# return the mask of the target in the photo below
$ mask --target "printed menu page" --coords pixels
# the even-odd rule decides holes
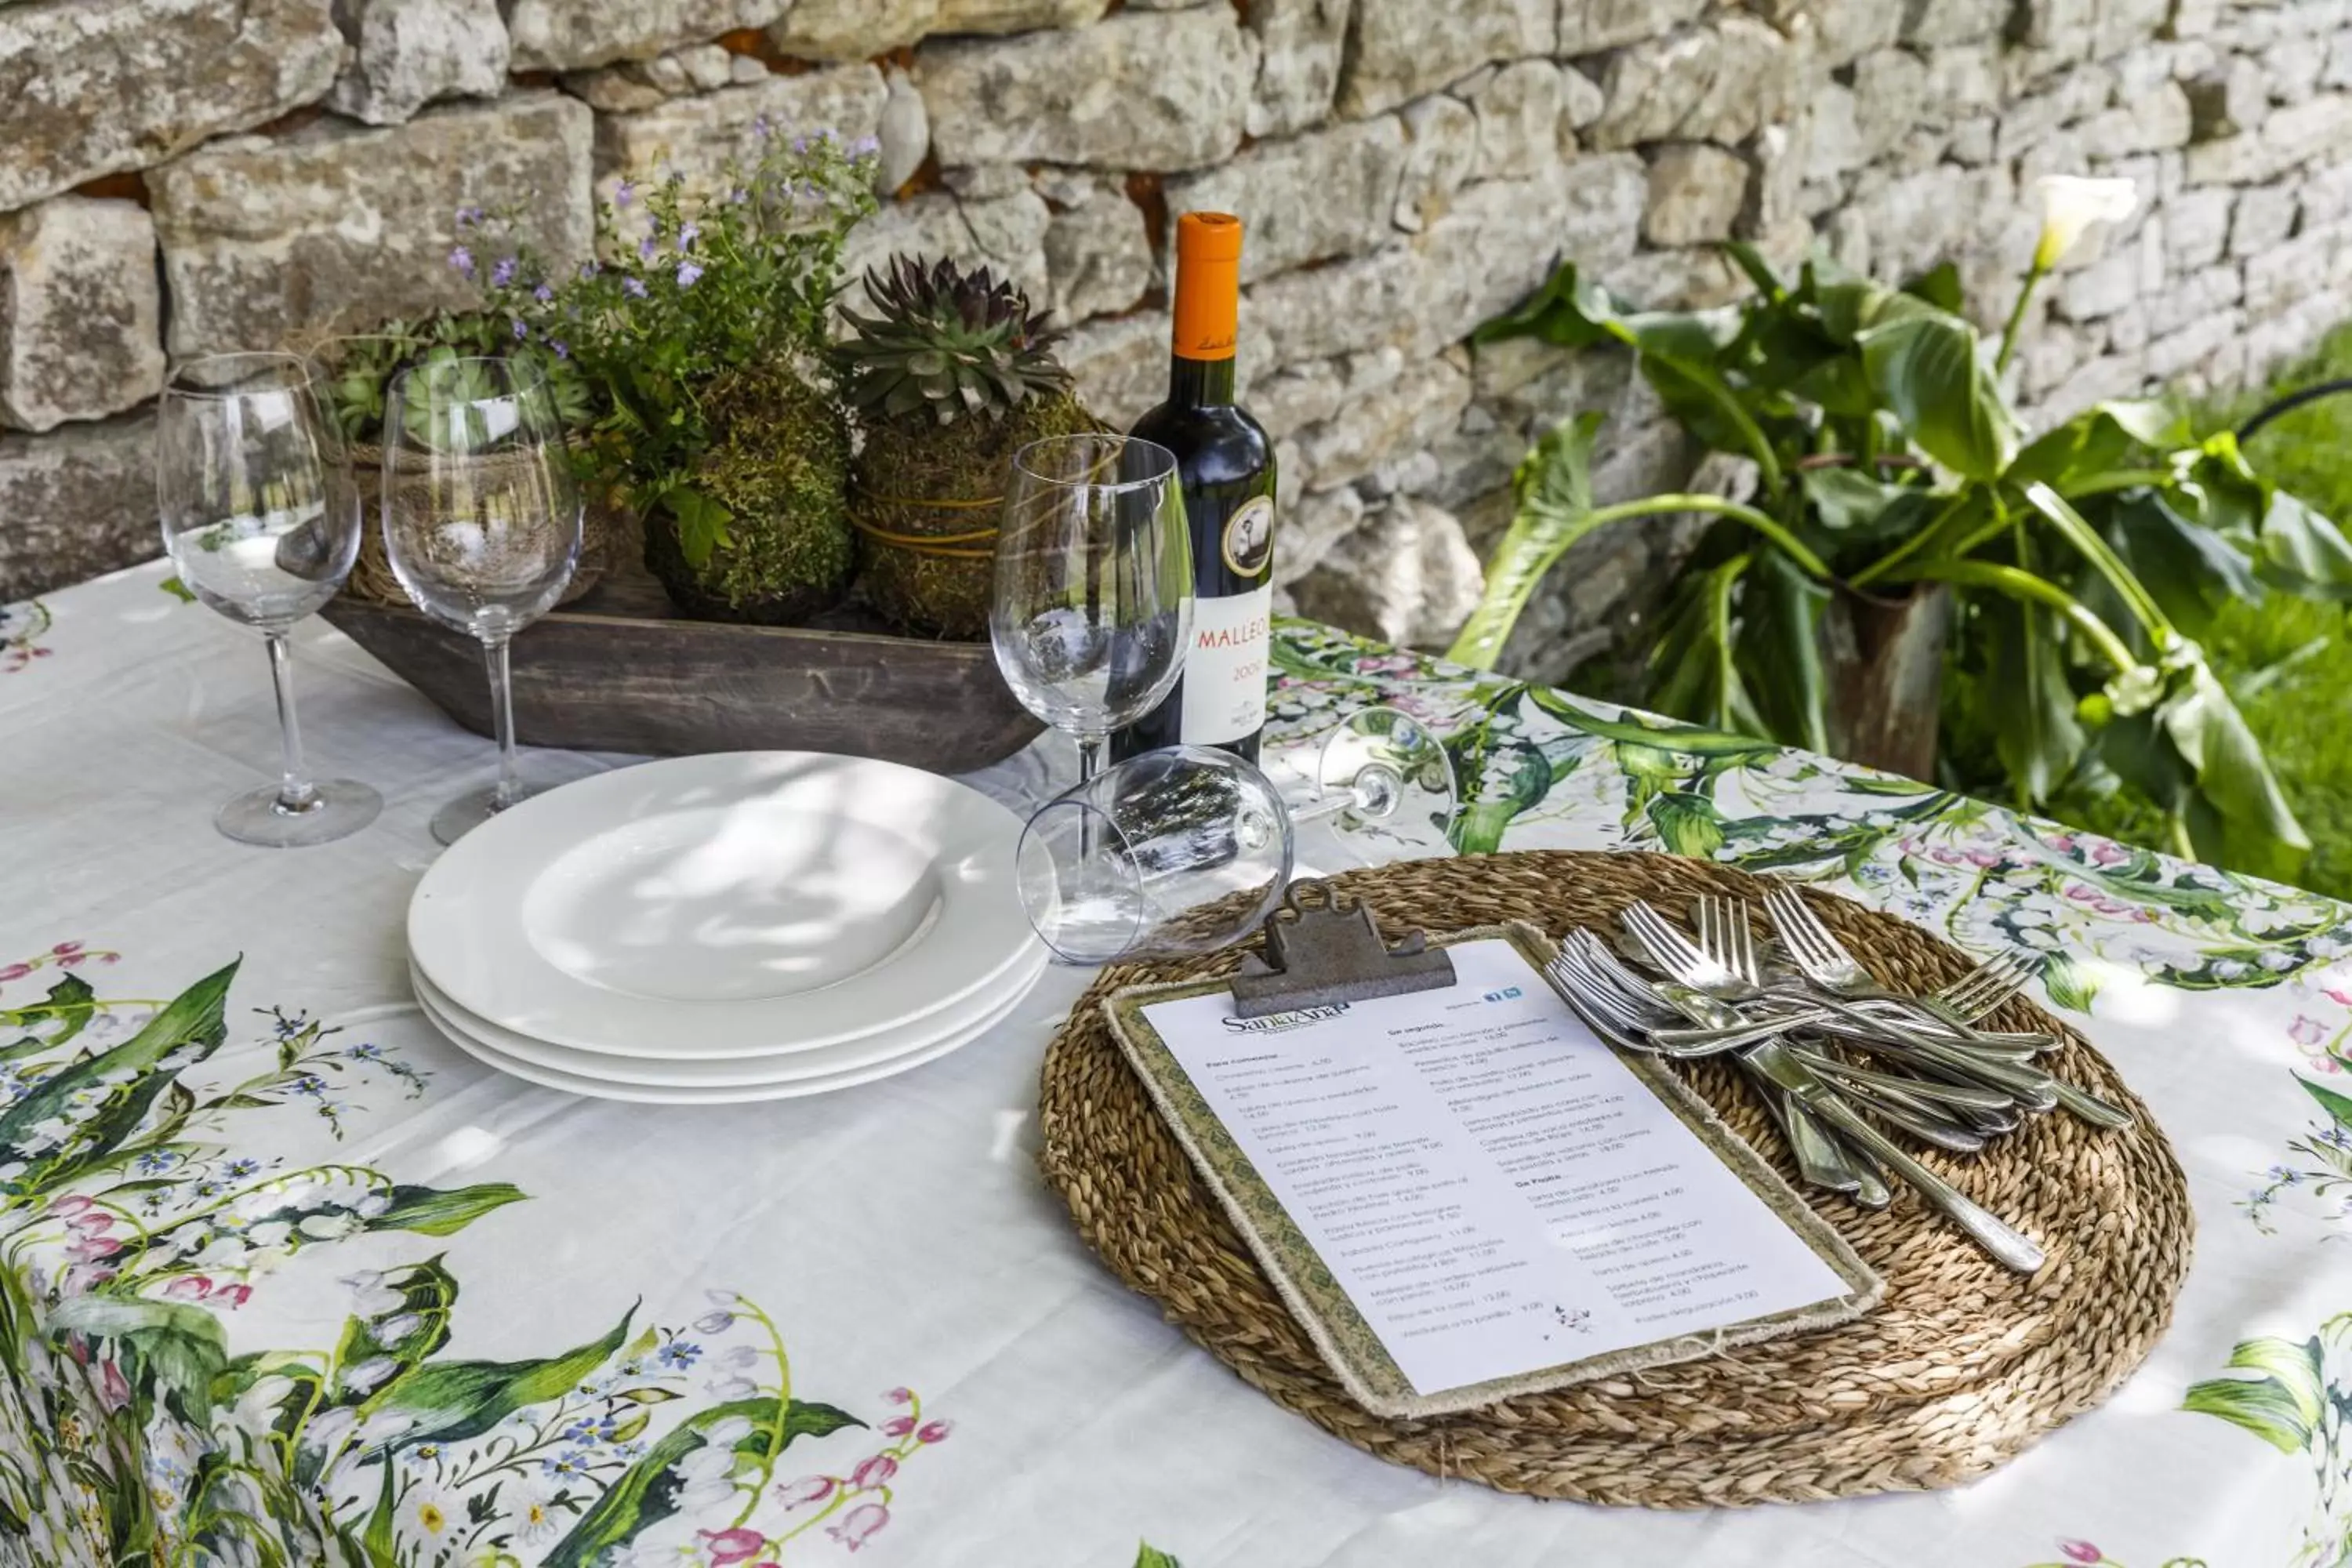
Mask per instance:
[[[1451,988],[1245,1021],[1224,992],[1147,1005],[1141,1012],[1419,1394],[1434,1394],[1848,1297],[1841,1276],[1612,1050],[1591,1034],[1509,942],[1495,938],[1449,947],[1457,980]]]

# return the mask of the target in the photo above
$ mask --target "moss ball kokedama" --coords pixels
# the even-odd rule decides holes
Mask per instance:
[[[863,591],[877,611],[909,631],[957,640],[985,636],[992,587],[992,561],[1008,467],[1018,449],[1036,439],[1104,428],[1072,392],[1069,374],[1050,352],[1057,339],[1022,292],[982,268],[965,272],[945,258],[926,265],[902,255],[885,272],[868,271],[865,289],[879,313],[871,317],[843,311],[855,331],[840,350],[866,437],[852,471],[850,517],[859,535]]]
[[[727,539],[698,567],[686,561],[674,528],[647,528],[646,563],[676,603],[695,618],[772,625],[798,625],[836,603],[845,590],[856,555],[845,500],[851,443],[847,419],[836,402],[788,363],[773,363],[727,373],[713,383],[702,400],[719,438],[699,462],[698,488],[731,512]]]

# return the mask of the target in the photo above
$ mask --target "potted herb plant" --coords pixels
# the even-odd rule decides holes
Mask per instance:
[[[1072,390],[1070,376],[1051,352],[1057,338],[1022,292],[982,267],[966,272],[946,258],[928,264],[901,255],[864,280],[874,315],[844,310],[852,331],[838,350],[866,439],[853,468],[852,521],[861,534],[862,584],[866,598],[894,624],[925,635],[965,640],[985,635],[990,606],[992,558],[1007,466],[1015,451],[1033,440],[1099,427]]]
[[[2002,384],[2034,290],[2091,221],[2128,216],[2127,182],[2051,182],[2042,239],[2001,339],[1987,342],[1962,315],[1957,274],[1948,266],[1897,290],[1816,261],[1784,279],[1749,247],[1729,247],[1756,290],[1740,304],[1690,313],[1625,309],[1567,264],[1525,307],[1481,330],[1482,340],[1529,334],[1558,344],[1624,343],[1673,416],[1709,448],[1748,460],[1755,484],[1744,498],[1675,493],[1600,506],[1591,491],[1590,458],[1599,416],[1581,416],[1548,435],[1517,470],[1515,517],[1489,567],[1486,594],[1451,650],[1454,659],[1489,668],[1545,573],[1574,542],[1599,526],[1647,515],[1704,513],[1717,519],[1683,570],[1645,668],[1647,706],[1722,729],[1925,773],[1921,753],[1900,742],[1955,724],[1985,734],[2019,805],[2040,805],[2069,783],[2130,782],[2167,812],[2176,849],[2253,870],[2289,875],[2308,846],[2257,743],[2196,642],[2221,605],[2280,590],[2318,598],[2352,598],[2352,545],[2330,521],[2254,475],[2227,434],[2195,443],[2181,415],[2161,402],[2108,402],[2030,440]]]
[[[698,618],[794,625],[832,605],[845,588],[855,557],[845,506],[851,430],[829,372],[829,310],[838,286],[840,247],[851,226],[873,210],[874,151],[825,135],[789,142],[772,137],[752,166],[730,170],[707,191],[674,174],[641,192],[624,179],[600,214],[600,259],[558,278],[525,254],[492,272],[493,301],[511,315],[523,337],[578,367],[602,407],[584,451],[587,467],[629,501],[645,521],[646,563],[680,607]]]
[[[595,414],[589,386],[574,366],[541,343],[516,341],[510,318],[484,311],[444,311],[417,321],[392,321],[370,334],[330,338],[310,350],[310,358],[322,369],[329,410],[349,442],[355,480],[366,512],[361,549],[346,589],[380,604],[408,603],[385,558],[381,530],[373,525],[380,497],[382,447],[390,383],[400,372],[424,363],[464,358],[518,357],[530,360],[546,374],[559,415],[576,442],[584,442]],[[603,574],[614,535],[626,532],[614,496],[591,484],[586,489],[581,563],[562,596],[566,603],[590,591]],[[467,270],[472,262],[461,247]]]

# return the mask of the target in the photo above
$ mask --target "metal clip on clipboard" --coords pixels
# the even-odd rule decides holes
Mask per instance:
[[[1238,1016],[1247,1018],[1443,988],[1455,984],[1454,965],[1444,950],[1430,947],[1423,931],[1410,930],[1391,943],[1383,938],[1370,906],[1339,893],[1327,880],[1309,879],[1292,883],[1264,923],[1265,956],[1247,954],[1231,983]]]

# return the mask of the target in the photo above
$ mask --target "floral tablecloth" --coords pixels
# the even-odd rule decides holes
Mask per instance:
[[[2352,1552],[2352,911],[2326,900],[2029,822],[1989,805],[1734,738],[1678,730],[1289,624],[1279,636],[1276,740],[1305,740],[1365,700],[1402,703],[1446,733],[1475,793],[1450,829],[1454,847],[1655,846],[1832,885],[1986,953],[2021,945],[2049,954],[2049,999],[2073,1012],[2166,1123],[2188,1168],[2200,1236],[2176,1326],[2117,1397],[1982,1482],[1952,1492],[1692,1516],[1534,1503],[1382,1465],[1281,1412],[1181,1338],[1097,1266],[1034,1173],[1034,1080],[1044,1042],[1087,976],[1059,969],[988,1038],[908,1076],[820,1100],[727,1109],[615,1108],[504,1080],[446,1047],[407,1004],[401,929],[433,807],[488,766],[488,751],[322,625],[302,637],[303,722],[320,767],[374,782],[390,805],[368,833],[315,850],[257,852],[212,831],[215,806],[272,768],[273,716],[259,646],[218,617],[173,598],[151,566],[0,612],[0,1563],[478,1565],[898,1563],[1000,1568],[1430,1563],[2209,1564],[2315,1568]],[[1446,830],[1312,832],[1301,858],[1318,870],[1444,850]],[[1034,800],[1070,763],[1043,745],[975,780],[1007,801]],[[540,756],[549,774],[606,762]]]

